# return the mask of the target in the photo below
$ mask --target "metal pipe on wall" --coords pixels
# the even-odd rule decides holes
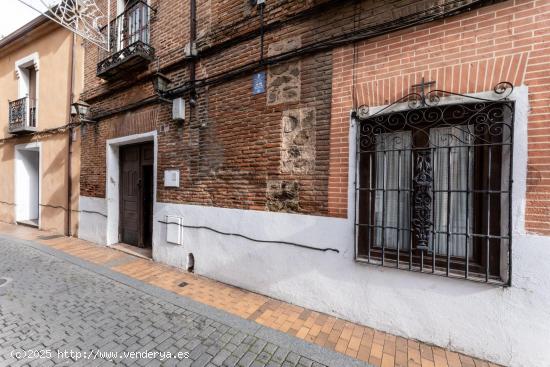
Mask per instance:
[[[66,234],[68,236],[72,236],[71,226],[72,222],[71,218],[72,214],[72,163],[72,136],[73,130],[70,126],[68,129],[67,158],[67,206],[66,227],[67,225]],[[74,50],[75,46],[76,38],[74,33],[71,33],[71,42],[69,60],[70,66],[68,88],[68,100],[67,121],[71,124],[71,106],[74,101],[74,82],[75,60]]]
[[[197,28],[196,5],[196,0],[190,0],[190,41],[189,48],[191,56],[191,60],[189,64],[189,73],[191,88],[191,98],[194,98],[195,91],[196,71],[196,62],[194,54],[193,56],[194,51],[193,51],[197,36]],[[190,108],[194,107],[190,102]]]

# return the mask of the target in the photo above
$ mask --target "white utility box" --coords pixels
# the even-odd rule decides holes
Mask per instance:
[[[178,121],[184,121],[185,119],[185,101],[184,99],[180,97],[173,100],[172,119]]]
[[[180,174],[179,170],[165,170],[164,173],[164,187],[179,187],[180,185]]]
[[[176,216],[166,216],[166,241],[171,244],[182,245],[182,235],[183,229],[181,226],[183,223],[183,218]]]

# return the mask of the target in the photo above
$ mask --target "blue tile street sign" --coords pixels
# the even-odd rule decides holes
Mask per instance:
[[[262,94],[260,93],[265,93],[265,89],[266,79],[265,71],[262,71],[255,74],[254,74],[253,78],[253,82],[252,91],[253,95]]]

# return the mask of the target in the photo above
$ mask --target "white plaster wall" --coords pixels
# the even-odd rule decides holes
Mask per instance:
[[[78,236],[82,239],[99,244],[105,245],[107,240],[107,207],[106,200],[102,198],[99,198],[80,196],[79,205],[79,227]]]
[[[194,253],[196,273],[313,309],[335,315],[396,334],[432,343],[513,367],[550,366],[550,238],[525,234],[524,224],[527,153],[527,89],[519,88],[512,97],[517,100],[514,149],[513,250],[512,287],[508,288],[361,264],[354,261],[353,182],[349,186],[349,214],[347,219],[163,203],[155,203],[153,254],[155,260],[186,269],[187,254]],[[166,220],[167,215],[182,217],[185,225],[208,226],[224,232],[238,233],[258,239],[290,241],[318,247],[331,247],[339,249],[340,253],[315,251],[279,244],[261,244],[237,237],[220,235],[204,229],[183,229],[183,246],[166,243],[166,225],[158,222]],[[354,177],[355,131],[350,129],[350,177]],[[83,229],[90,224],[80,222]],[[89,200],[82,197],[81,205]],[[102,225],[97,218],[95,224]]]

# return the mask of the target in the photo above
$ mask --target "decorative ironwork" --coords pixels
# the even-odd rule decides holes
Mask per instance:
[[[26,122],[26,114],[27,96],[14,101],[9,101],[9,122],[10,126],[23,126]]]
[[[137,1],[131,5],[121,14],[110,23],[109,52],[100,52],[100,61],[97,65],[97,76],[108,79],[118,74],[122,71],[126,72],[140,66],[145,66],[154,59],[155,52],[154,48],[150,45],[150,23],[151,17],[155,14],[155,10],[149,7],[145,1]],[[105,28],[101,31],[106,32],[108,28]]]
[[[425,82],[424,76],[421,81],[421,83],[413,85],[412,86],[413,89],[420,89],[420,104],[422,107],[426,107],[428,105],[426,99],[426,88],[431,87],[429,86],[435,85],[436,81]]]
[[[513,130],[514,102],[508,99],[513,90],[513,85],[505,81],[494,87],[494,100],[439,90],[426,91],[433,83],[422,82],[414,87],[420,89],[371,114],[369,106],[361,106],[353,116],[358,122],[357,146],[356,211],[356,247],[358,260],[397,268],[502,284],[511,284],[511,213]],[[442,103],[445,96],[450,97],[447,104]]]
[[[97,68],[97,75],[100,76],[105,75],[105,73],[117,67],[125,64],[129,60],[134,57],[138,57],[151,62],[154,58],[155,49],[150,46],[140,41],[137,41],[131,45],[115,53],[98,63]]]
[[[431,152],[427,150],[416,152],[416,175],[413,180],[414,182],[414,205],[412,222],[417,240],[416,248],[419,250],[428,250],[429,246],[429,241],[432,225],[431,217],[432,199],[432,190],[433,180],[432,171]]]
[[[35,101],[27,96],[19,99],[9,102],[9,108],[8,131],[11,133],[34,131],[36,127],[36,112]]]
[[[18,1],[39,12],[64,27],[81,36],[91,42],[106,50],[107,48],[107,38],[100,32],[100,28],[106,23],[107,18],[98,6],[96,0],[18,0]]]
[[[362,119],[371,118],[375,116],[390,112],[398,106],[407,103],[409,109],[415,109],[438,105],[442,97],[459,97],[464,99],[468,102],[476,101],[483,102],[492,102],[506,100],[512,94],[514,87],[510,82],[501,82],[494,86],[493,91],[497,98],[493,99],[484,98],[447,91],[436,89],[425,94],[425,88],[430,85],[433,85],[435,82],[424,83],[424,78],[421,83],[411,86],[414,88],[421,87],[421,93],[416,92],[410,93],[385,107],[373,114],[369,114],[370,107],[366,105],[359,106],[357,110],[352,113],[352,117]]]

